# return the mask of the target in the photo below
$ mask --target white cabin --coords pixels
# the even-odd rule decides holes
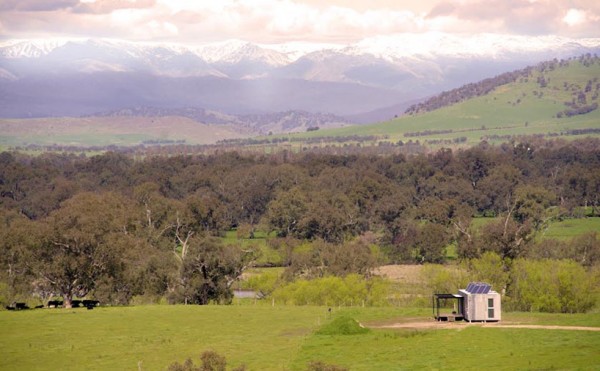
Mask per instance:
[[[462,302],[464,319],[469,322],[474,321],[501,321],[501,296],[498,292],[491,290],[491,286],[489,284],[478,282],[472,282],[464,289],[459,290],[458,294],[463,298]]]

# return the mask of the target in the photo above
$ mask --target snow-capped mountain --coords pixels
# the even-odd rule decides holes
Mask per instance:
[[[0,57],[5,58],[38,58],[46,55],[56,48],[62,46],[70,40],[52,39],[45,40],[41,39],[35,39],[33,40],[11,40],[0,43]]]
[[[67,44],[95,44],[106,48],[123,49],[132,56],[141,56],[155,53],[158,49],[173,54],[193,53],[208,63],[224,63],[233,64],[242,61],[260,61],[273,66],[281,66],[292,63],[309,54],[321,51],[326,51],[355,56],[368,54],[374,57],[390,61],[408,57],[433,58],[442,56],[447,57],[474,58],[500,58],[519,53],[557,52],[562,53],[582,49],[594,49],[600,47],[600,38],[573,39],[554,35],[540,36],[506,35],[485,33],[470,35],[459,35],[431,32],[427,33],[387,35],[368,38],[351,45],[296,42],[280,44],[256,44],[241,40],[232,40],[193,46],[179,44],[137,43],[105,39],[99,40],[38,39],[28,40],[12,40],[0,42],[0,58],[40,58]]]
[[[286,55],[275,50],[247,42],[238,40],[231,40],[221,43],[215,43],[197,47],[193,49],[196,55],[209,63],[231,64],[235,64],[243,62],[261,62],[271,66],[282,66],[290,63],[290,59]]]
[[[300,42],[281,44],[258,44],[237,40],[201,45],[138,43],[115,40],[13,40],[0,43],[0,117],[89,114],[105,110],[114,110],[134,105],[164,107],[200,107],[238,114],[295,110],[333,113],[339,115],[357,115],[370,111],[389,112],[386,107],[393,107],[453,88],[545,60],[600,52],[600,39],[573,39],[551,36],[536,37],[486,34],[464,36],[433,33],[373,37],[351,45],[315,44]]]
[[[574,39],[551,35],[541,36],[506,35],[485,33],[461,36],[431,32],[432,33],[390,35],[368,38],[342,49],[345,54],[356,55],[368,54],[391,61],[408,57],[431,58],[447,57],[454,58],[511,58],[517,55],[525,55],[539,53],[555,53],[562,55],[571,53],[580,49],[597,49],[600,45],[600,38]]]

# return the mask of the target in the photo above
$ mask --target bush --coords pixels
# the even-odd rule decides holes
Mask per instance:
[[[244,224],[239,225],[236,231],[236,238],[239,239],[250,239],[254,238],[254,228],[252,225],[244,223]]]
[[[343,278],[339,277],[331,276],[310,280],[301,279],[276,289],[273,293],[275,300],[285,303],[299,305],[307,305],[352,306],[356,305],[375,306],[381,306],[388,305],[389,282],[379,277],[374,277],[367,279],[359,275],[352,274]]]
[[[470,281],[466,270],[456,266],[447,266],[435,264],[426,264],[423,268],[421,273],[422,279],[430,293],[455,293],[460,289],[466,287],[466,284]]]
[[[226,358],[214,351],[204,351],[200,356],[201,364],[200,366],[196,366],[193,361],[189,358],[182,364],[175,362],[170,365],[167,369],[169,371],[226,371]],[[241,371],[246,370],[246,366],[242,365],[233,369],[233,371]]]
[[[491,252],[485,252],[480,258],[472,259],[469,263],[469,270],[473,281],[481,281],[489,283],[495,291],[502,293],[505,288],[507,287],[509,279],[509,273],[507,267],[507,261],[503,260],[498,254]]]
[[[201,358],[202,364],[201,371],[225,371],[226,367],[226,358],[213,351],[206,351],[201,354],[200,358]]]
[[[273,270],[263,271],[261,274],[251,276],[242,284],[245,289],[256,291],[258,298],[263,298],[269,296],[280,284],[281,279],[281,275],[279,271]]]
[[[509,309],[525,311],[576,313],[585,312],[594,307],[597,297],[599,284],[597,275],[586,271],[584,267],[571,260],[541,260],[537,261],[522,259],[514,261],[511,273],[512,284],[509,291],[509,299],[506,303]]]

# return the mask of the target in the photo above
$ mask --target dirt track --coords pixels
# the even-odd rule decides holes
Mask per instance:
[[[600,331],[600,327],[570,326],[544,325],[535,325],[497,322],[499,323],[479,323],[457,322],[441,322],[430,320],[432,321],[408,322],[383,325],[365,326],[371,328],[404,329],[454,329],[461,330],[473,326],[487,328],[513,328],[536,329],[559,330],[597,331]]]

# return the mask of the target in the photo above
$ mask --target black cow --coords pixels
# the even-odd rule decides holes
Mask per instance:
[[[87,299],[82,301],[83,306],[84,306],[89,309],[93,309],[93,307],[99,306],[99,301],[97,300],[89,300]]]
[[[51,308],[57,308],[62,306],[63,305],[63,301],[56,300],[52,300],[48,302],[48,307]]]

